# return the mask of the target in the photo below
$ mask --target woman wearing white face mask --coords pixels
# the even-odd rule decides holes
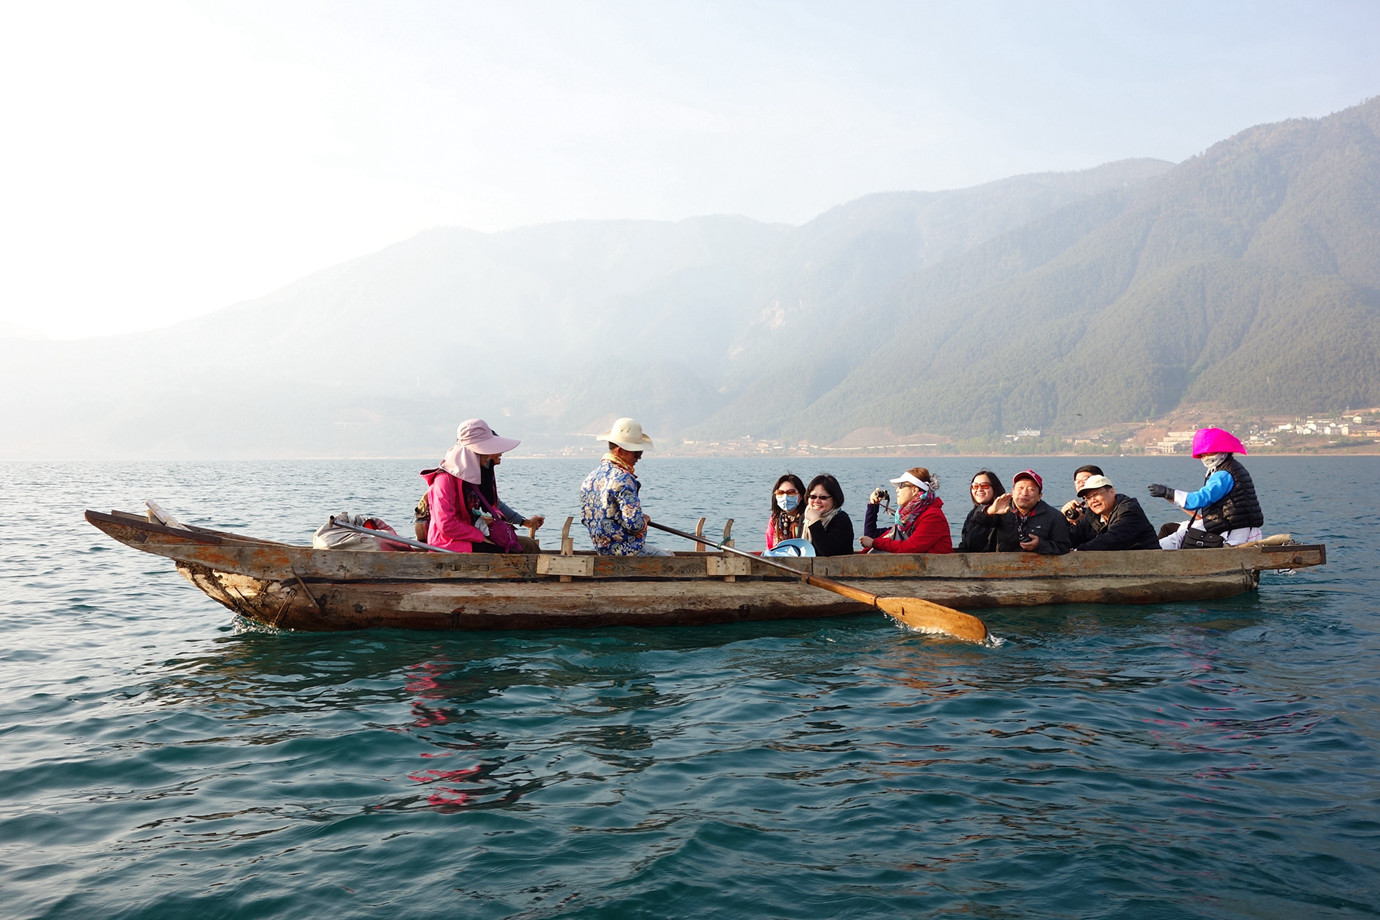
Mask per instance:
[[[1160,540],[1162,549],[1180,549],[1190,529],[1220,536],[1224,545],[1237,545],[1262,538],[1263,515],[1250,474],[1235,458],[1235,454],[1246,454],[1246,447],[1234,436],[1221,428],[1205,428],[1197,431],[1192,442],[1193,456],[1202,462],[1207,471],[1203,486],[1195,492],[1176,490],[1160,484],[1149,485],[1151,497],[1161,497],[1192,513],[1192,517],[1175,531]]]
[[[805,490],[803,482],[797,475],[787,472],[780,477],[773,488],[771,510],[766,532],[766,548],[770,551],[783,541],[801,538],[805,507]]]

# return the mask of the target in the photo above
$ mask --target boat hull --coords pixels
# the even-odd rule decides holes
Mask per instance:
[[[758,561],[720,553],[684,553],[669,557],[603,557],[590,554],[466,555],[418,552],[367,552],[313,549],[202,529],[167,527],[127,513],[87,512],[87,519],[123,544],[172,559],[181,573],[207,595],[245,618],[277,628],[322,631],[392,628],[439,630],[547,629],[639,625],[688,625],[847,615],[870,611],[870,606],[814,587]],[[967,610],[1076,603],[1139,604],[1224,598],[1257,588],[1260,571],[1324,564],[1325,547],[1293,544],[1173,552],[1155,550],[1042,556],[1034,554],[873,555],[780,559],[801,572],[844,582],[880,596],[913,597]]]

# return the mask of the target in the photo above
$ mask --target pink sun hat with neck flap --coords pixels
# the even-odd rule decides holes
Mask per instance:
[[[480,483],[481,471],[480,455],[495,455],[504,453],[519,446],[520,440],[498,436],[484,420],[475,418],[464,421],[457,428],[457,443],[450,448],[441,464],[442,468],[465,481],[472,483]]]
[[[1206,454],[1223,453],[1247,454],[1247,450],[1240,440],[1226,430],[1219,428],[1204,428],[1195,432],[1192,443],[1192,456],[1197,459]]]

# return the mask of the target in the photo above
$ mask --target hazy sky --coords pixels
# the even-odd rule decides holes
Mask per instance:
[[[740,0],[565,2],[202,0],[62,2],[5,2],[0,30],[0,322],[64,338],[146,329],[209,312],[441,224],[491,230],[576,218],[681,218],[718,212],[799,225],[834,205],[880,190],[957,188],[1028,172],[1081,169],[1132,156],[1181,161],[1244,128],[1289,117],[1321,117],[1380,93],[1380,72],[1372,47],[1380,30],[1380,2],[1293,2],[791,2]]]

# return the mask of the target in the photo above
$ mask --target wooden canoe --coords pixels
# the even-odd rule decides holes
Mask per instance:
[[[387,628],[442,630],[471,629],[541,629],[627,625],[686,625],[867,613],[869,606],[813,587],[752,559],[719,552],[688,552],[669,557],[607,557],[589,553],[471,554],[321,550],[180,524],[169,525],[127,512],[86,511],[86,520],[121,543],[174,561],[180,573],[209,596],[248,620],[283,629],[323,631]],[[1290,544],[1201,550],[1100,552],[1047,556],[1025,553],[926,555],[871,554],[836,557],[777,558],[802,571],[849,583],[876,594],[912,596],[965,609],[1077,603],[1141,604],[1228,597],[1257,588],[1260,571],[1325,564],[1325,546]]]

